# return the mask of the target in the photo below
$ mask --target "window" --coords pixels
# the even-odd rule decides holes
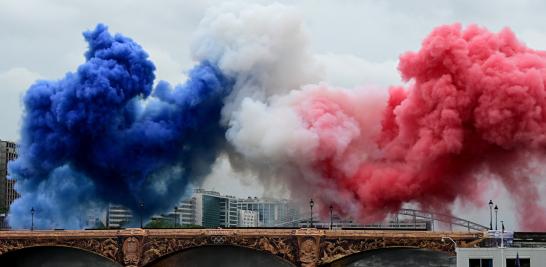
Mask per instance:
[[[523,267],[530,267],[530,259],[528,258],[519,258],[520,265],[518,266]],[[510,258],[512,259],[506,259],[506,267],[516,267],[516,259],[514,258]]]
[[[493,267],[493,260],[491,259],[469,259],[469,267]]]

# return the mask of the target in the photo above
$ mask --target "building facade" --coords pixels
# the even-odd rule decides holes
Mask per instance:
[[[488,232],[488,237],[484,243],[479,247],[471,248],[456,248],[457,260],[457,267],[526,267],[538,267],[546,266],[546,233],[518,232],[503,232],[496,230],[492,230]]]
[[[195,189],[194,191],[193,198],[195,202],[194,209],[195,222],[194,224],[209,228],[222,227],[236,227],[238,224],[237,199],[232,196],[223,196],[219,193],[214,191],[209,191],[202,189]]]
[[[17,158],[17,146],[14,142],[4,141],[0,140],[0,207],[2,211],[7,211],[12,202],[19,196],[14,188],[15,180],[8,180],[8,162]]]
[[[257,211],[245,210],[239,210],[239,222],[238,226],[241,227],[258,227],[259,221],[259,214]]]
[[[237,227],[239,223],[238,204],[238,199],[233,196],[226,196],[221,204],[221,221],[223,221],[223,227]]]
[[[520,248],[506,247],[502,248],[498,247],[494,247],[490,248],[457,248],[457,267],[503,267],[516,267],[516,261],[518,258],[521,267],[533,267],[546,266],[546,248]]]
[[[184,206],[184,209],[178,209],[178,216],[179,220],[189,222],[193,217],[193,224],[209,228],[224,227],[272,227],[282,223],[297,219],[298,214],[297,209],[286,200],[281,200],[258,198],[252,198],[242,199],[227,195],[222,195],[215,191],[209,191],[202,189],[195,189],[192,198],[181,203],[180,206]]]
[[[6,215],[8,211],[11,204],[19,195],[15,190],[15,180],[8,179],[9,176],[8,171],[8,162],[17,158],[17,146],[15,142],[4,141],[0,140],[0,228],[7,228],[8,226],[5,221]]]
[[[259,214],[258,223],[258,227],[272,227],[288,222],[298,219],[298,211],[296,207],[292,205],[286,200],[282,200],[262,198],[253,198],[249,197],[246,199],[240,199],[238,202],[238,209],[245,210],[255,211]]]
[[[107,228],[118,228],[126,226],[131,220],[132,220],[133,216],[130,210],[120,205],[110,204],[108,207],[106,215],[106,222],[105,224]]]
[[[497,247],[492,248],[461,248],[457,249],[457,267],[516,267],[516,261],[519,260],[519,266],[524,267],[533,267],[546,266],[546,248],[511,248],[507,247],[503,248]]]
[[[176,207],[173,215],[175,216],[175,223],[178,225],[194,225],[196,224],[195,219],[195,207],[196,197],[191,197],[193,198],[180,202],[178,206]]]

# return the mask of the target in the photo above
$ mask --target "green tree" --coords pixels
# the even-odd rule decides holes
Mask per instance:
[[[173,228],[174,226],[173,220],[162,218],[159,219],[153,219],[144,226],[144,228]]]
[[[98,219],[93,227],[93,229],[105,229],[107,228],[102,221],[99,220]]]
[[[177,228],[203,228],[203,226],[192,224],[185,224],[181,225],[177,225]]]

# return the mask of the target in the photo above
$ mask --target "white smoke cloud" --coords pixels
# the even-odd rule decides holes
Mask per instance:
[[[206,60],[216,63],[227,74],[237,78],[236,88],[231,96],[227,99],[223,114],[227,121],[231,117],[231,113],[238,109],[244,98],[263,100],[272,95],[283,93],[309,83],[318,81],[321,73],[321,69],[309,51],[307,35],[303,28],[302,16],[296,9],[275,3],[268,5],[261,5],[235,4],[231,3],[218,6],[210,9],[202,20],[196,33],[192,48],[194,59],[199,61]]]
[[[383,85],[394,79],[391,72],[385,71],[394,63],[373,64],[359,58],[334,54],[314,55],[310,52],[308,37],[299,12],[295,9],[278,4],[262,6],[229,4],[211,9],[201,22],[192,45],[193,59],[213,61],[228,75],[236,78],[237,82],[233,93],[227,98],[223,113],[224,121],[228,127],[226,137],[234,149],[229,151],[229,168],[223,168],[226,176],[233,176],[234,171],[245,177],[250,173],[264,186],[265,194],[289,189],[295,198],[310,196],[318,188],[331,188],[330,182],[323,179],[309,163],[318,160],[319,130],[305,124],[297,109],[310,107],[298,107],[309,95],[324,93],[341,98],[345,95],[363,103],[362,114],[368,112],[370,101],[363,100],[372,95],[363,88],[348,90],[336,88],[328,89],[327,85],[303,87],[321,81],[332,81],[355,86],[364,81],[362,77],[374,77],[372,83]],[[337,142],[334,149],[348,172],[353,172],[356,167],[367,155],[350,158],[341,157],[354,139],[369,135],[358,127],[361,121],[356,121],[340,113],[341,118],[323,118],[329,120],[348,122],[328,132]],[[374,87],[374,94],[378,91],[385,92]],[[217,177],[217,173],[208,177]],[[369,99],[378,99],[374,96]]]
[[[301,119],[294,110],[293,95],[283,97],[277,97],[271,100],[270,105],[247,98],[243,100],[240,110],[235,113],[228,132],[227,137],[235,146],[238,151],[248,157],[263,160],[267,159],[277,162],[282,162],[292,158],[296,158],[308,154],[317,144],[317,137],[303,127]],[[303,146],[308,151],[297,151],[297,149]]]
[[[217,64],[225,74],[237,78],[234,90],[225,101],[223,112],[223,121],[229,128],[226,136],[233,146],[229,153],[229,169],[223,168],[226,176],[233,176],[234,172],[246,177],[252,176],[264,186],[265,195],[285,191],[286,185],[279,182],[279,178],[294,173],[292,162],[287,161],[296,158],[303,159],[302,155],[309,152],[296,150],[302,146],[312,150],[314,137],[307,130],[303,129],[299,118],[289,106],[290,98],[279,97],[278,101],[288,103],[278,104],[271,108],[268,102],[275,101],[277,95],[281,96],[306,84],[320,81],[324,72],[310,51],[307,33],[305,31],[301,14],[294,8],[278,4],[260,5],[236,4],[230,3],[211,8],[206,14],[199,26],[192,44],[192,52],[194,59],[200,61],[207,60]],[[297,143],[302,141],[310,142],[304,146]],[[207,180],[217,176],[211,174]]]

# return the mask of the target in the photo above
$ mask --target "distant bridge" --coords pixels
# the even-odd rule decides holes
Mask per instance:
[[[402,209],[397,213],[400,215],[410,216],[416,220],[416,218],[420,218],[428,220],[433,222],[436,221],[451,225],[455,225],[467,228],[468,231],[472,230],[479,231],[485,231],[489,230],[489,227],[464,219],[450,215],[437,213],[428,212],[419,210],[411,209]]]
[[[480,243],[484,238],[484,233],[474,232],[387,231],[353,230],[323,230],[312,228],[290,229],[147,229],[134,228],[121,230],[5,231],[0,231],[0,263],[10,265],[10,259],[29,260],[32,251],[55,248],[60,249],[75,249],[81,253],[100,258],[111,263],[107,266],[147,267],[172,266],[198,260],[215,260],[225,248],[234,248],[225,254],[228,260],[249,260],[254,250],[259,253],[260,261],[269,260],[277,262],[272,266],[345,266],[344,260],[369,251],[380,251],[389,255],[400,253],[400,249],[414,250],[420,253],[429,253],[443,255],[453,255],[455,251],[455,243],[459,247],[471,247]],[[34,256],[39,262],[46,262],[52,258],[54,253],[44,253],[40,256]],[[245,252],[236,257],[235,252],[241,249]],[[387,259],[393,256],[382,256]],[[77,256],[83,260],[84,256]]]
[[[363,225],[364,228],[403,229],[420,229],[418,228],[426,229],[426,223],[430,223],[433,231],[434,229],[435,222],[439,222],[450,226],[450,228],[455,225],[467,229],[468,232],[473,231],[478,231],[480,232],[489,230],[489,228],[483,225],[464,219],[450,215],[413,209],[400,209],[398,213],[394,215],[397,220],[387,225],[383,224],[373,224]],[[277,224],[275,227],[301,226],[310,222],[310,217],[303,217],[298,219]],[[334,223],[334,228],[355,227],[359,226],[354,224],[345,226],[343,221],[336,220]],[[405,223],[400,223],[399,216],[405,216],[412,219]],[[320,226],[329,225],[329,223],[313,221],[313,224]],[[421,218],[421,221],[416,220]],[[423,223],[422,219],[426,220]],[[322,228],[329,228],[327,226]]]

